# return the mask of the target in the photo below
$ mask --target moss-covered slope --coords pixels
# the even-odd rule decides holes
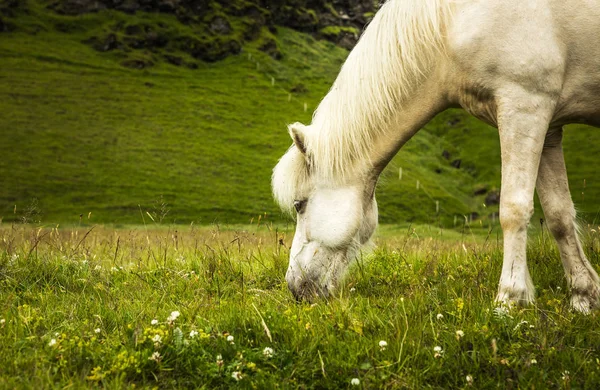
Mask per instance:
[[[57,223],[103,222],[122,223],[162,222],[241,223],[260,220],[285,220],[270,197],[271,169],[290,144],[285,125],[294,121],[309,122],[313,110],[329,88],[348,52],[326,40],[279,26],[272,30],[263,26],[255,39],[240,46],[240,53],[218,62],[205,62],[193,55],[177,36],[199,37],[196,31],[173,14],[138,11],[132,15],[112,8],[75,16],[49,11],[47,2],[28,2],[28,9],[15,6],[23,3],[2,1],[2,31],[0,35],[0,155],[0,216],[4,221],[23,220]],[[378,193],[381,222],[419,222],[461,224],[465,216],[486,225],[494,221],[500,177],[497,131],[457,110],[439,115],[405,146],[382,176]],[[585,127],[572,127],[566,131],[565,146],[571,183],[578,206],[592,222],[598,210],[600,187],[594,165],[594,146],[599,132]],[[102,33],[115,35],[111,50],[97,50],[94,45],[107,43],[96,40]],[[277,59],[264,49],[273,41],[282,55]]]

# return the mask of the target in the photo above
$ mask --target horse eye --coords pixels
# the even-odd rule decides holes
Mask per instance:
[[[294,203],[294,207],[299,215],[300,214],[304,211],[304,209],[306,204],[306,200],[295,200]]]

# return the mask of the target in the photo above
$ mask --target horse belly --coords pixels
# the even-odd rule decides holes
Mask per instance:
[[[600,1],[580,0],[552,1],[556,18],[557,33],[564,42],[566,49],[566,56],[567,60],[563,85],[561,95],[553,121],[555,124],[582,123],[600,127],[600,40]]]

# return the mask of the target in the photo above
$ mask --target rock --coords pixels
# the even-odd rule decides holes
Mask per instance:
[[[144,38],[145,46],[147,48],[152,48],[156,47],[160,48],[165,47],[168,43],[168,39],[161,31],[148,30]]]
[[[228,20],[223,17],[219,16],[215,16],[211,21],[209,27],[210,30],[214,33],[222,35],[226,35],[231,33],[231,26]]]
[[[97,40],[92,43],[98,50],[107,51],[122,47],[125,51],[129,48],[150,50],[166,47],[172,50],[184,45],[188,47],[184,50],[197,58],[206,61],[215,61],[240,52],[243,42],[259,39],[265,40],[260,49],[276,59],[280,59],[282,55],[275,41],[263,33],[266,26],[273,35],[277,32],[276,24],[311,33],[318,38],[325,38],[349,50],[354,47],[365,24],[374,14],[377,2],[370,0],[331,0],[327,2],[311,0],[243,0],[239,1],[209,0],[48,0],[49,8],[66,15],[75,15],[112,9],[127,13],[142,11],[152,13],[161,12],[175,15],[179,21],[189,25],[198,41],[194,46],[179,42],[188,40],[181,31],[169,30],[169,26],[159,27],[151,18],[146,20],[143,26],[132,25],[113,29],[118,39]],[[0,0],[0,16],[9,4],[13,8],[25,3],[19,0]],[[0,31],[6,31],[7,22],[3,19],[0,25]],[[81,30],[86,26],[72,23],[64,26],[71,28],[71,24]],[[120,38],[122,31],[126,37]]]
[[[170,42],[165,32],[158,28],[151,26],[129,25],[124,29],[128,36],[124,40],[125,43],[132,48],[137,49],[145,48],[148,49],[165,47]]]
[[[117,37],[114,33],[110,33],[105,37],[92,37],[89,39],[84,41],[84,43],[90,44],[95,50],[103,52],[110,51],[119,48],[122,46]]]
[[[120,46],[117,38],[115,34],[109,34],[106,38],[102,47],[102,51],[109,51],[115,49]]]
[[[24,2],[20,4],[19,0],[0,0],[0,15],[6,16],[9,17],[13,17],[15,16],[15,12]],[[4,21],[4,25],[7,25],[6,21]]]
[[[167,13],[174,13],[177,9],[181,2],[180,0],[160,0],[158,6],[159,11]]]
[[[304,32],[316,32],[319,25],[319,18],[314,10],[301,7],[297,8],[287,5],[280,8],[280,11],[277,16],[275,22]]]
[[[58,13],[66,15],[77,15],[96,12],[107,8],[104,2],[96,0],[63,0],[53,5],[50,7]]]
[[[139,10],[140,10],[141,7],[138,1],[134,0],[123,0],[117,7],[116,5],[116,9],[123,12],[132,14]]]
[[[340,46],[350,50],[352,49],[358,40],[359,36],[357,28],[351,27],[329,26],[320,30],[319,33],[320,36],[333,42]]]
[[[121,65],[125,67],[137,69],[142,69],[153,66],[154,65],[153,61],[152,61],[148,59],[132,58],[134,59],[128,59],[121,62]]]
[[[239,42],[233,39],[227,40],[223,39],[201,40],[195,37],[188,37],[190,36],[181,38],[178,42],[178,48],[188,53],[194,58],[209,62],[217,61],[225,58],[231,54],[238,54],[241,50],[241,46]]]
[[[283,56],[279,49],[277,45],[277,42],[273,39],[269,39],[259,47],[259,51],[260,50],[268,54],[273,58],[277,60],[279,60],[283,58]]]
[[[184,62],[183,58],[179,56],[169,54],[165,54],[164,57],[169,63],[177,66],[181,66]]]
[[[490,191],[487,195],[485,199],[485,204],[489,206],[492,205],[498,205],[500,202],[500,192],[497,190],[493,190],[495,191]]]
[[[351,35],[347,33],[346,33],[335,43],[340,46],[348,50],[352,50],[352,49],[356,44],[358,40],[358,36],[356,35]]]
[[[142,26],[134,24],[135,25],[127,25],[124,30],[124,32],[128,35],[140,35],[144,30]]]

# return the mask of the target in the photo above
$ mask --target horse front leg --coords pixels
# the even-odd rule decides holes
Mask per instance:
[[[520,94],[511,94],[509,99],[498,99],[498,125],[501,145],[502,177],[500,208],[500,221],[504,238],[504,251],[502,271],[496,300],[509,305],[516,304],[522,305],[534,302],[535,290],[528,270],[526,257],[527,229],[534,207],[533,199],[536,180],[545,137],[553,108],[552,102],[536,95]]]
[[[562,128],[549,129],[544,147],[540,164],[537,182],[537,190],[546,220],[547,225],[557,242],[564,270],[572,295],[571,304],[574,309],[583,313],[588,313],[593,309],[598,307],[600,302],[600,281],[597,274],[586,257],[578,237],[575,216],[575,209],[570,194],[562,147]]]

